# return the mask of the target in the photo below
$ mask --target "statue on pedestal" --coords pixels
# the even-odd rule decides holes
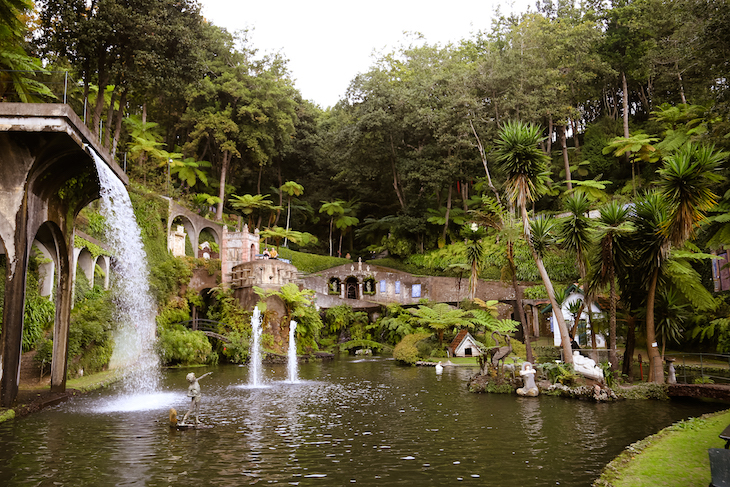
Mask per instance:
[[[188,390],[188,395],[191,399],[190,407],[184,416],[180,426],[185,426],[188,417],[192,412],[195,417],[195,423],[196,425],[200,423],[198,416],[200,400],[201,400],[201,393],[200,386],[198,382],[201,379],[212,373],[211,371],[197,378],[193,372],[187,374],[186,378],[190,384]]]

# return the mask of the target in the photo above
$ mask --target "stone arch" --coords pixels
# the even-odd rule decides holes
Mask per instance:
[[[350,276],[345,279],[344,287],[345,285],[345,298],[350,299],[359,299],[359,283],[357,278],[353,276]]]
[[[205,232],[213,236],[214,243],[218,245],[219,252],[213,251],[209,253],[212,254],[212,258],[219,258],[220,256],[221,235],[219,235],[215,228],[211,225],[202,227],[200,230],[197,237],[198,245],[195,249],[196,257],[200,257],[200,246],[202,243],[202,235],[203,237]]]
[[[342,286],[341,281],[338,277],[334,276],[329,279],[328,284],[328,292],[329,294],[333,294],[340,295],[341,293]]]
[[[376,282],[374,278],[375,277],[369,276],[363,280],[363,294],[372,295],[376,294]]]
[[[251,262],[255,260],[257,251],[256,246],[253,244],[251,244],[249,251],[249,260],[247,261]]]
[[[94,275],[95,259],[89,250],[85,247],[78,250],[78,255],[76,258],[76,266],[74,270],[75,282],[77,269],[80,268],[84,274],[88,281],[90,286],[93,287],[94,283]]]
[[[100,255],[95,258],[94,264],[94,268],[99,267],[104,275],[104,282],[102,286],[104,290],[108,290],[110,282],[110,257],[106,255]]]
[[[193,257],[197,257],[198,237],[198,232],[193,222],[184,214],[178,214],[177,216],[171,217],[168,230],[168,240],[171,233],[178,225],[182,225],[185,231],[187,240],[189,238],[193,251]],[[168,244],[168,249],[171,249],[171,244]]]
[[[33,251],[36,251],[40,253],[44,260],[39,266],[39,281],[40,289],[39,289],[41,296],[48,297],[52,294],[54,286],[56,274],[56,266],[55,249],[50,249],[46,247],[47,246],[36,239],[33,242]]]

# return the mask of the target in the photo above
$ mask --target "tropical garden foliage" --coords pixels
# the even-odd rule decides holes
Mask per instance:
[[[711,347],[730,352],[730,329],[726,294],[712,295],[709,253],[730,243],[728,157],[730,126],[730,11],[726,0],[616,0],[608,2],[541,1],[526,14],[502,16],[456,43],[436,46],[417,36],[406,37],[402,45],[377,53],[371,68],[353,78],[339,103],[325,109],[301,97],[281,54],[259,54],[247,31],[234,35],[204,20],[195,0],[82,1],[62,0],[30,2],[8,0],[0,7],[0,86],[23,101],[56,101],[50,81],[62,74],[74,80],[67,102],[84,114],[90,129],[126,169],[139,191],[135,201],[141,215],[157,205],[149,192],[169,195],[197,212],[234,225],[255,226],[279,244],[321,255],[386,256],[424,272],[450,275],[474,282],[478,278],[541,282],[554,309],[557,285],[578,281],[587,292],[585,303],[602,294],[609,297],[609,341],[633,350],[637,323],[640,338],[652,343]],[[448,311],[429,305],[415,315],[392,308],[362,336],[393,343],[419,330],[452,326]],[[159,231],[151,218],[147,238],[155,294],[162,304],[175,295],[188,267],[167,257],[153,237]],[[321,332],[309,306],[289,312],[309,321],[312,338]],[[660,382],[661,347],[649,347],[653,378]],[[568,324],[558,321],[562,336],[567,340]]]

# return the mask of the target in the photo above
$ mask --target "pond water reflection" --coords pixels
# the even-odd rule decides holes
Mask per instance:
[[[173,406],[182,414],[188,408],[186,370],[172,370],[163,374],[160,393],[139,397],[124,397],[119,387],[88,395],[31,416],[0,425],[0,479],[7,486],[58,485],[134,485],[145,486],[192,485],[248,485],[258,483],[331,486],[355,483],[363,485],[440,485],[457,483],[503,486],[587,486],[598,476],[604,465],[630,444],[676,421],[728,407],[717,403],[636,401],[600,404],[542,396],[537,398],[467,393],[464,382],[475,369],[447,367],[441,377],[431,368],[398,367],[392,360],[343,358],[335,361],[300,365],[298,384],[288,381],[286,366],[264,366],[265,387],[247,388],[248,371],[246,367],[224,366],[195,370],[196,375],[213,371],[202,383],[201,421],[213,428],[181,431],[168,428],[168,409]]]

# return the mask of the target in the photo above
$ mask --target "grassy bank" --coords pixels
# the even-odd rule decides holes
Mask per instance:
[[[654,486],[677,487],[706,487],[711,479],[708,452],[708,448],[723,448],[725,443],[718,436],[730,422],[730,410],[720,412],[679,422],[653,435],[631,445],[620,455],[606,466],[600,478],[594,483],[594,487],[645,487]]]
[[[36,387],[22,387],[19,392],[16,404],[13,408],[0,408],[0,423],[34,412],[64,400],[71,396],[85,393],[105,387],[121,379],[120,371],[105,371],[99,373],[68,380],[66,384],[66,391],[62,393],[52,393],[49,385]]]

